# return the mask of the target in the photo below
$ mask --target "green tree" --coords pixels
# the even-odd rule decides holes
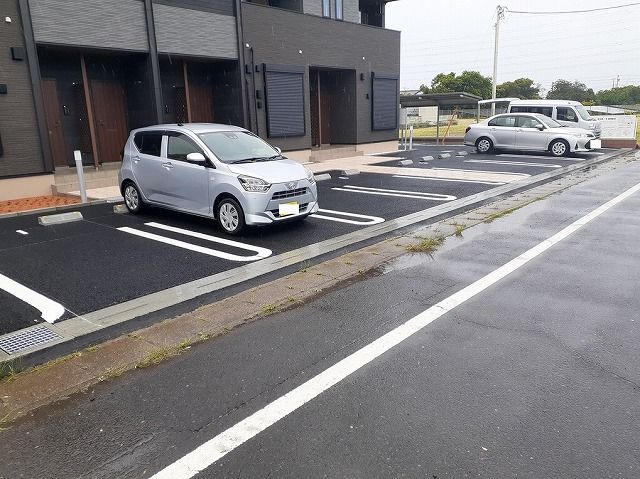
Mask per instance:
[[[490,78],[484,76],[476,71],[464,71],[458,76],[454,72],[448,73],[440,73],[434,77],[431,83],[431,88],[424,85],[420,86],[423,93],[434,93],[463,92],[473,94],[486,99],[491,97],[491,91],[492,83]]]
[[[593,89],[589,88],[583,83],[576,81],[571,82],[571,81],[560,79],[554,82],[546,97],[547,99],[568,100],[583,102],[593,101],[596,98]]]
[[[541,88],[539,84],[534,84],[534,81],[528,78],[520,78],[512,81],[505,82],[497,86],[497,97],[500,98],[516,97],[522,99],[540,99],[540,90]]]
[[[640,86],[630,85],[622,87],[599,91],[596,95],[596,103],[604,105],[627,105],[640,104]]]

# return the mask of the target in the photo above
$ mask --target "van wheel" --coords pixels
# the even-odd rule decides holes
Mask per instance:
[[[218,223],[223,230],[230,235],[239,235],[245,226],[244,213],[239,203],[234,198],[225,198],[218,203],[217,208],[216,215]]]
[[[476,142],[476,149],[478,153],[487,153],[491,152],[494,148],[493,142],[488,138],[486,137],[480,137]]]
[[[125,201],[125,204],[129,212],[133,214],[137,214],[141,212],[144,206],[141,195],[136,185],[132,182],[126,182],[123,192],[123,196]]]
[[[569,153],[570,149],[569,144],[564,140],[559,139],[554,141],[549,145],[549,150],[554,157],[560,157],[565,156]]]

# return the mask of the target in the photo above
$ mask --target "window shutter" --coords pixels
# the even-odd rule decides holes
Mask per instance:
[[[372,130],[389,130],[396,129],[398,125],[398,77],[394,76],[385,76],[372,74],[372,92],[373,96],[372,121]]]
[[[305,136],[305,130],[304,71],[304,67],[273,65],[265,65],[266,101],[267,114],[268,136],[273,137]]]

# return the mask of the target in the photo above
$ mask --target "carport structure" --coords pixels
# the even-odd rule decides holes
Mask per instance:
[[[400,96],[400,105],[402,108],[417,107],[428,107],[437,106],[436,121],[436,143],[439,143],[440,138],[439,133],[439,124],[440,108],[443,106],[460,106],[473,105],[475,108],[482,99],[482,98],[476,95],[464,92],[450,92],[446,93],[436,93]]]

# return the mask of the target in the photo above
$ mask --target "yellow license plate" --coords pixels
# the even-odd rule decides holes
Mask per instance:
[[[279,206],[279,215],[280,217],[284,216],[295,215],[299,214],[299,203],[297,202],[291,202],[287,203],[281,204]]]

